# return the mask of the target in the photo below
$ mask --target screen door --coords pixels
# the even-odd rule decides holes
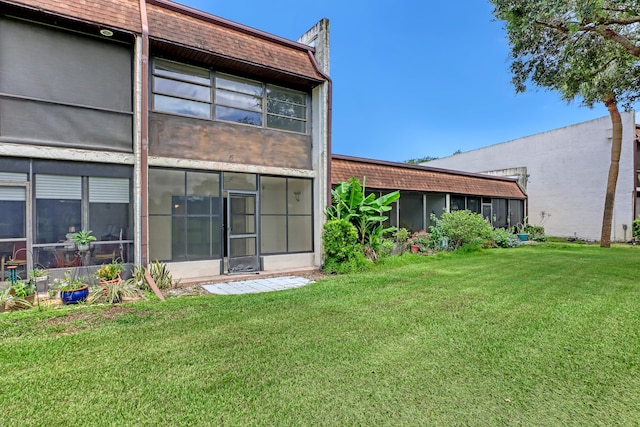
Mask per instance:
[[[228,259],[228,273],[235,273],[259,271],[259,264],[257,236],[257,194],[253,193],[242,193],[228,192],[227,217]]]

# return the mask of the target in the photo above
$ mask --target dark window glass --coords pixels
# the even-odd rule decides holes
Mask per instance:
[[[262,113],[219,106],[216,106],[216,118],[220,120],[233,122],[247,124],[258,126],[262,126]]]
[[[451,196],[450,199],[450,210],[453,211],[461,210],[465,210],[465,197],[463,196]]]
[[[149,173],[150,235],[150,254],[152,259],[179,261],[184,260],[215,259],[221,257],[222,234],[220,212],[220,177],[219,173],[197,172],[190,172],[160,169],[151,169]]]
[[[172,113],[203,118],[211,118],[211,82],[209,70],[157,59],[154,62],[153,77],[153,110],[158,111]]]
[[[481,211],[481,207],[480,198],[476,197],[467,197],[467,209],[471,211],[471,212],[480,213]]]
[[[2,212],[2,218],[0,221],[0,238],[4,239],[7,238],[25,238],[25,221],[26,201],[12,201],[0,200],[0,212]]]
[[[276,129],[293,131],[295,132],[304,133],[306,128],[306,122],[303,121],[285,117],[268,115],[267,118],[267,127]]]
[[[206,102],[210,102],[211,94],[210,87],[197,85],[190,83],[156,77],[154,79],[154,92],[185,98]]]
[[[306,130],[306,119],[307,113],[306,98],[306,94],[299,92],[286,89],[268,86],[267,91],[267,127],[304,133]]]
[[[313,250],[312,180],[299,178],[260,177],[260,187],[261,251],[265,254],[305,252]]]
[[[400,227],[412,231],[417,231],[424,228],[423,219],[423,198],[422,194],[417,193],[403,192],[399,200],[399,213]]]
[[[211,114],[211,109],[209,104],[161,95],[156,94],[154,97],[154,110],[164,112],[198,117],[203,118],[210,118]]]
[[[80,200],[61,200],[39,199],[36,202],[36,216],[37,220],[36,239],[36,243],[52,243],[67,241],[66,234],[81,230],[81,204]]]
[[[203,85],[210,85],[211,80],[210,77],[210,73],[208,70],[179,63],[157,59],[154,59],[154,74],[158,75],[186,81]]]

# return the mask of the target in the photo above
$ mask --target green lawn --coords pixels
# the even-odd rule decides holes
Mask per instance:
[[[386,261],[367,274],[330,278],[296,290],[254,295],[189,297],[143,302],[115,308],[85,307],[0,315],[0,426],[67,426],[288,425],[327,426],[370,425],[501,426],[637,426],[640,420],[640,248],[617,247],[606,250],[593,246],[548,244],[511,249],[428,257],[408,255]]]

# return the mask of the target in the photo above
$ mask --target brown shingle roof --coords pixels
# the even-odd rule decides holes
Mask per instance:
[[[88,21],[107,27],[112,27],[138,33],[141,33],[141,24],[138,0],[75,0],[71,1],[51,0],[16,0],[5,2],[18,6],[22,5],[26,6],[34,11],[57,15],[75,20]]]
[[[366,177],[366,187],[371,189],[390,190],[405,190],[427,192],[434,192],[517,199],[526,199],[525,195],[515,179],[468,173],[408,164],[382,161],[338,155],[332,155],[331,166],[331,180],[333,185],[353,177],[362,180]]]
[[[226,69],[264,76],[268,79],[279,80],[305,86],[311,86],[326,80],[318,71],[309,55],[310,47],[275,36],[166,0],[146,0],[150,39],[155,41],[151,46],[180,58],[190,59]],[[68,22],[75,22],[121,30],[141,34],[141,22],[139,0],[76,0],[72,1],[50,0],[0,0],[0,4],[10,5],[14,10],[22,10],[30,16],[56,23],[56,17],[66,18]]]
[[[309,48],[293,43],[286,44],[283,39],[267,39],[264,33],[257,31],[251,32],[247,27],[226,25],[230,22],[205,14],[194,14],[187,15],[175,10],[149,3],[147,7],[149,20],[149,31],[151,37],[172,42],[202,50],[223,58],[231,58],[244,63],[261,65],[288,73],[296,74],[317,81],[325,80],[315,68],[309,57]],[[207,21],[214,20],[220,21],[224,25],[216,25]]]

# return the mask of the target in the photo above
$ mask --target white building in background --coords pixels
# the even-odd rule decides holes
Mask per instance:
[[[464,171],[504,176],[518,177],[528,196],[528,219],[531,224],[544,226],[547,235],[563,237],[575,237],[588,240],[600,240],[604,200],[610,163],[611,133],[612,128],[610,117],[601,118],[474,150],[431,161],[424,165]],[[638,141],[636,135],[635,115],[633,111],[622,113],[623,131],[622,151],[615,200],[612,234],[612,241],[623,241],[631,239],[631,222],[636,216],[638,200]]]

